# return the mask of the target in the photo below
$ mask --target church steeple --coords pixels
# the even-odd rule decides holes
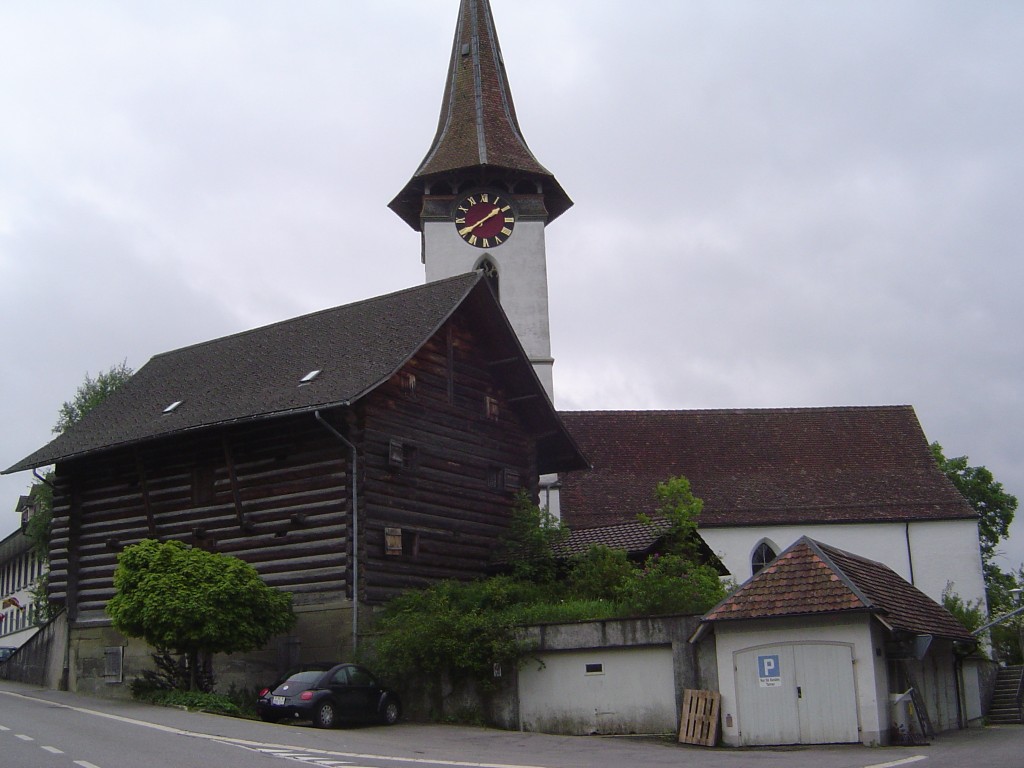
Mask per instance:
[[[468,185],[485,186],[500,181],[507,191],[526,191],[542,194],[548,222],[572,206],[572,202],[551,173],[538,161],[529,148],[519,126],[494,23],[489,0],[462,0],[436,134],[428,152],[411,179],[388,206],[416,231],[420,231],[423,196],[432,192],[440,182],[455,191]]]
[[[553,396],[544,227],[573,204],[553,175],[532,154],[520,129],[494,24],[489,0],[461,0],[457,25],[437,130],[429,150],[413,176],[388,206],[421,235],[423,261],[427,283],[478,269],[486,274],[549,396]]]

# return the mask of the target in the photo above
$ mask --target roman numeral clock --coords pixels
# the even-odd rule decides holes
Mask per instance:
[[[500,245],[512,235],[516,220],[513,205],[498,194],[491,192],[482,192],[465,197],[457,204],[453,216],[458,235],[471,246],[484,249]]]

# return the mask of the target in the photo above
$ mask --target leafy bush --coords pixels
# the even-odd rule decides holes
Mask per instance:
[[[445,672],[456,678],[472,678],[485,685],[492,681],[493,664],[514,665],[530,650],[517,641],[519,628],[534,623],[580,621],[662,614],[700,614],[726,596],[716,569],[700,563],[694,535],[701,502],[693,496],[686,478],[672,478],[657,487],[658,515],[669,524],[664,540],[664,554],[650,556],[641,564],[632,563],[625,552],[598,545],[567,563],[558,561],[555,552],[568,533],[560,523],[521,495],[516,502],[510,529],[499,551],[498,563],[505,565],[507,574],[471,582],[446,581],[390,600],[377,621],[374,653],[377,666],[394,677]]]
[[[642,569],[635,569],[617,592],[620,602],[629,607],[632,615],[683,614],[697,614],[705,612],[726,595],[716,570],[708,566],[692,562],[678,555],[650,555]]]
[[[105,608],[116,629],[129,637],[140,637],[157,649],[172,649],[187,656],[190,676],[183,688],[196,689],[200,684],[200,659],[211,653],[245,651],[262,647],[270,638],[288,630],[295,623],[290,594],[267,587],[253,567],[238,558],[190,547],[179,541],[160,542],[148,538],[122,550],[114,576],[115,594]]]
[[[523,594],[529,591],[529,585],[519,585],[500,577],[496,579],[465,583],[445,581],[423,590],[408,593],[389,602],[375,628],[379,633],[375,649],[378,658],[391,675],[402,675],[418,671],[428,673],[447,671],[454,675],[487,679],[495,662],[505,663],[515,660],[520,650],[515,638],[515,624],[511,609],[518,586],[523,586]]]
[[[572,593],[581,599],[604,600],[616,600],[623,584],[632,577],[635,567],[628,559],[626,552],[612,549],[604,545],[592,545],[586,553],[577,556],[571,561],[568,577],[569,586]]]
[[[232,716],[238,716],[242,713],[237,705],[227,695],[194,691],[169,690],[155,690],[136,698],[158,705],[167,706],[183,707],[187,709]]]

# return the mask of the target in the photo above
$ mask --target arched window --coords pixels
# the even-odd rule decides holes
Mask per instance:
[[[485,257],[478,264],[476,269],[482,271],[484,275],[491,287],[496,297],[500,300],[498,267],[490,259]]]
[[[756,574],[775,559],[777,554],[771,545],[767,541],[762,541],[755,549],[751,558],[751,566],[752,574]]]

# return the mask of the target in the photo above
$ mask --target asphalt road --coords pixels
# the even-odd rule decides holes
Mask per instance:
[[[287,768],[298,763],[335,768],[606,768],[693,766],[704,768],[895,768],[906,765],[918,768],[964,768],[970,766],[1024,768],[1024,726],[993,727],[949,734],[927,747],[871,748],[857,746],[811,747],[747,750],[709,749],[676,745],[670,740],[629,738],[565,737],[465,727],[402,723],[396,726],[355,727],[324,731],[303,725],[274,725],[126,702],[108,701],[0,681],[0,767],[9,768]]]

